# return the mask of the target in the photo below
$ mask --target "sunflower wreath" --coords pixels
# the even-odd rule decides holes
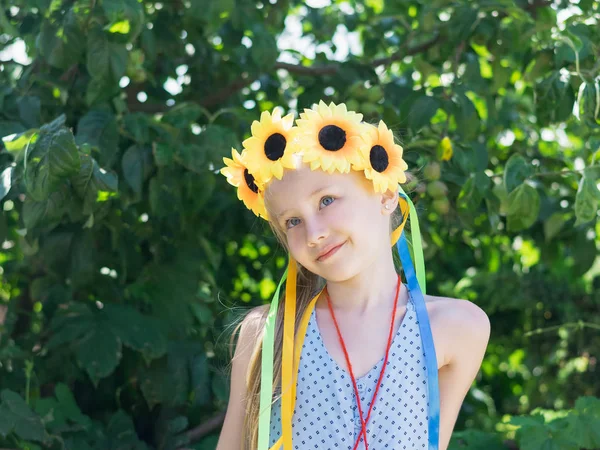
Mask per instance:
[[[362,122],[362,114],[347,110],[345,103],[327,105],[322,101],[313,109],[305,109],[294,127],[292,114],[283,117],[277,108],[272,114],[267,111],[262,113],[259,121],[255,120],[251,125],[252,136],[244,141],[241,154],[232,148],[232,158],[223,158],[226,165],[221,171],[232,185],[238,188],[238,198],[258,216],[269,220],[264,205],[264,190],[273,178],[281,179],[285,169],[295,169],[293,154],[301,154],[303,162],[310,165],[311,170],[320,169],[328,173],[340,172],[347,173],[351,170],[362,171],[367,179],[372,180],[375,191],[382,192],[406,181],[405,171],[409,168],[403,157],[403,148],[394,142],[393,134],[381,120],[377,126]]]

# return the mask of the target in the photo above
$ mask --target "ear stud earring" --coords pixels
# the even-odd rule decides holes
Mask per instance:
[[[389,210],[390,207],[388,207],[390,206],[386,204],[385,206],[386,207],[384,208]]]

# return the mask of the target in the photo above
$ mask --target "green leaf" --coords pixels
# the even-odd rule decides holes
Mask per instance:
[[[255,33],[252,39],[252,46],[250,50],[251,56],[257,67],[261,68],[261,70],[272,68],[278,58],[279,52],[276,40],[272,33],[268,32],[261,27],[260,31]]]
[[[178,183],[166,176],[159,173],[159,175],[152,178],[149,183],[149,202],[152,213],[159,217],[165,217],[173,213],[176,207],[181,204],[180,195],[180,187]]]
[[[525,81],[530,82],[537,80],[541,76],[546,75],[553,67],[553,52],[550,50],[542,50],[537,53],[531,63],[526,70],[524,77]],[[550,9],[546,8],[544,9],[550,11]]]
[[[113,373],[119,362],[122,356],[122,347],[121,340],[115,335],[106,319],[96,319],[93,326],[89,331],[76,345],[75,353],[78,361],[84,370],[85,369],[94,385],[97,386],[99,381]]]
[[[116,450],[147,450],[148,448],[144,442],[139,440],[139,438],[136,433],[134,424],[132,418],[120,408],[111,418],[108,424],[107,429],[108,441],[105,448],[108,448]]]
[[[99,271],[98,263],[96,259],[96,244],[91,231],[87,230],[83,230],[73,236],[70,250],[69,275],[72,285],[77,288],[81,288],[93,282]]]
[[[562,81],[559,70],[551,73],[534,87],[535,112],[538,120],[537,122],[539,126],[545,126],[553,123],[565,121],[571,116],[575,99],[575,95],[571,86],[567,81]]]
[[[410,110],[409,117],[409,126],[414,132],[418,132],[420,129],[429,124],[436,112],[439,106],[439,101],[433,97],[427,96],[420,96],[413,104]]]
[[[197,145],[201,148],[201,152],[206,156],[207,163],[211,163],[217,167],[221,167],[223,163],[223,156],[231,157],[231,148],[239,148],[240,144],[235,133],[231,129],[218,125],[210,125],[198,136]]]
[[[169,344],[168,357],[153,361],[149,369],[144,372],[140,380],[140,387],[148,405],[151,408],[158,404],[164,404],[174,406],[182,405],[186,403],[189,395],[190,385],[189,359],[194,357],[197,352],[197,348],[190,347],[185,342]]]
[[[544,228],[545,242],[550,242],[560,231],[568,219],[568,215],[564,213],[560,212],[554,212],[544,223]]]
[[[510,423],[517,425],[521,425],[516,435],[520,450],[537,450],[541,449],[548,450],[579,450],[581,447],[577,443],[575,439],[560,431],[560,427],[552,422],[548,423],[544,423],[543,415],[535,415],[531,417],[512,417]],[[566,423],[557,418],[554,422],[561,423]]]
[[[120,91],[120,88],[118,84],[107,77],[101,78],[92,78],[88,84],[85,96],[86,105],[90,107],[103,103],[118,95]]]
[[[110,65],[110,53],[108,40],[104,32],[96,26],[89,31],[87,42],[87,70],[91,77],[96,78],[105,78],[109,75]]]
[[[8,121],[0,120],[0,137],[3,141],[3,145],[6,147],[7,138],[15,134],[19,135],[27,131],[20,122],[12,121]],[[19,137],[15,137],[13,140],[17,139]]]
[[[120,20],[122,21],[115,22],[107,26],[110,33],[114,33],[127,34],[130,32],[130,25],[128,20]]]
[[[2,417],[0,428],[0,433],[5,437],[12,431],[21,439],[43,442],[46,437],[44,426],[39,416],[34,413],[20,395],[15,392],[8,389],[3,389],[0,394],[0,398],[2,402],[0,406],[0,417]]]
[[[163,333],[159,323],[155,318],[145,316],[133,308],[122,305],[105,305],[104,312],[110,318],[108,322],[114,334],[120,338],[123,344],[143,354],[147,361],[161,357],[165,354],[167,347],[167,340]]]
[[[515,153],[508,160],[504,169],[504,184],[507,192],[510,193],[524,182],[533,172],[532,166],[526,161],[524,157],[519,154]]]
[[[72,133],[64,127],[52,132],[45,126],[40,129],[39,136],[31,148],[27,150],[25,157],[25,185],[28,193],[35,201],[44,201],[51,193],[56,190],[59,184],[78,171],[80,166],[78,151]]]
[[[538,216],[540,208],[540,198],[536,189],[525,183],[523,183],[509,194],[508,198],[507,227],[508,231],[519,231],[528,228],[534,224]]]
[[[170,165],[174,159],[175,151],[172,145],[160,143],[155,143],[153,146],[153,153],[156,166],[162,167]]]
[[[110,57],[110,68],[112,77],[116,81],[120,80],[125,74],[128,60],[128,53],[126,48],[124,45],[115,43],[110,43],[109,47]]]
[[[24,202],[23,206],[22,215],[23,222],[26,228],[30,230],[42,226],[54,227],[59,224],[65,211],[68,199],[68,188],[65,187],[50,194],[48,198],[39,202],[27,197]]]
[[[91,310],[87,305],[80,303],[70,303],[67,309],[62,309],[53,318],[50,324],[50,328],[52,333],[50,338],[45,348],[49,351],[66,344],[72,344],[78,342],[80,339],[93,325],[94,318]]]
[[[12,175],[14,170],[14,166],[9,166],[3,170],[0,174],[0,201],[7,195],[11,188],[12,179]]]
[[[71,303],[68,308],[55,317],[51,324],[51,328],[54,332],[46,348],[50,350],[70,343],[80,365],[88,374],[96,387],[100,379],[109,376],[117,366],[121,358],[121,341],[112,329],[109,316],[100,311],[92,312],[87,306],[77,303]],[[90,249],[90,241],[82,240],[84,244],[83,248]]]
[[[146,114],[140,113],[127,114],[123,119],[126,131],[132,135],[134,140],[139,143],[145,143],[150,141],[149,126],[149,118]]]
[[[583,123],[592,128],[600,127],[600,86],[597,80],[595,83],[590,82],[582,84],[580,93],[578,97],[579,118]]]
[[[76,137],[78,145],[85,143],[96,147],[101,151],[98,160],[101,165],[110,167],[115,161],[118,153],[119,137],[116,118],[112,113],[101,110],[91,110],[81,118],[78,123]]]
[[[585,168],[584,174],[579,183],[578,189],[576,194],[575,203],[576,226],[589,221],[597,217],[598,209],[598,204],[600,200],[600,192],[597,186],[598,181],[595,177],[594,172],[591,168]]]
[[[190,376],[191,385],[193,388],[193,406],[205,406],[209,404],[211,400],[210,376],[207,359],[205,354],[201,354],[192,358],[190,362]]]
[[[91,213],[96,209],[99,198],[99,194],[105,192],[117,192],[118,188],[118,179],[115,173],[102,169],[98,164],[91,156],[82,153],[80,156],[81,161],[79,173],[71,178],[72,185],[79,198],[84,201],[83,211],[86,215]]]
[[[202,2],[192,2],[189,11],[190,17],[195,20],[200,21],[208,26],[216,28],[224,20],[221,17],[223,13],[235,11],[235,0],[207,0]]]
[[[490,187],[491,181],[487,175],[483,172],[478,172],[471,175],[466,182],[460,192],[457,199],[457,208],[473,212],[477,209]]]
[[[65,16],[63,23],[46,20],[41,20],[41,28],[36,40],[36,46],[49,65],[61,69],[67,69],[73,65],[78,63],[85,49],[85,39],[82,39],[82,31],[79,26],[76,15],[71,8]]]
[[[3,143],[6,149],[10,152],[19,152],[29,144],[33,144],[37,138],[36,134],[40,131],[37,129],[30,129],[15,136],[11,139],[5,139],[10,136],[3,137]]]
[[[124,45],[109,41],[107,36],[103,31],[98,28],[94,28],[90,32],[88,39],[87,58],[87,68],[91,77],[96,78],[110,78],[116,82],[125,74],[128,58],[128,52]]]
[[[206,153],[205,149],[198,145],[190,144],[181,144],[177,149],[176,160],[189,170],[198,173],[202,173],[207,170],[206,159]]]
[[[24,96],[17,99],[17,105],[22,123],[24,123],[27,127],[32,128],[39,127],[41,124],[41,101],[39,97],[31,96]]]
[[[35,412],[41,416],[49,431],[54,432],[60,432],[69,427],[71,423],[80,425],[85,429],[89,429],[92,423],[90,418],[82,413],[78,406],[72,393],[67,385],[63,383],[58,383],[55,388],[55,398],[46,397],[36,400],[35,405]]]
[[[83,415],[77,403],[73,394],[67,385],[63,383],[58,383],[55,388],[55,395],[64,416],[73,422],[78,423],[86,427],[91,426],[91,421],[89,417],[85,415]]]
[[[144,174],[144,153],[143,149],[135,145],[128,148],[125,152],[122,159],[122,167],[123,175],[128,184],[137,195],[139,199],[141,197]]]
[[[474,29],[474,25],[477,21],[477,10],[471,7],[467,4],[457,9],[456,13],[452,15],[452,20],[451,25],[449,28],[453,34],[452,38],[458,42],[466,40],[472,33]]]
[[[203,112],[202,108],[194,103],[184,102],[177,105],[168,111],[162,118],[162,122],[166,123],[178,128],[184,128],[188,127],[202,116]]]
[[[142,30],[145,20],[143,4],[135,0],[102,0],[102,7],[106,15],[112,23],[116,23],[120,21],[128,21],[130,28],[128,39],[130,41],[134,40]]]
[[[457,131],[461,134],[464,139],[472,139],[477,135],[481,122],[478,114],[471,100],[464,94],[461,93],[456,95],[454,100],[455,104],[454,110],[454,114],[457,126]]]

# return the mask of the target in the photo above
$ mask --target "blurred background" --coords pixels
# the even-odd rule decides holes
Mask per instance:
[[[199,0],[0,0],[0,447],[8,449],[181,449],[214,450],[228,401],[231,330],[249,308],[270,301],[287,259],[266,224],[246,209],[218,171],[233,147],[239,150],[259,112],[277,107],[296,114],[320,100],[345,103],[373,123],[382,118],[395,133],[416,181],[406,187],[417,207],[424,242],[428,293],[467,299],[483,308],[492,322],[492,337],[481,370],[462,406],[451,444],[451,449],[600,449],[600,275],[598,206],[600,199],[600,4],[596,1],[422,0],[311,1]]]

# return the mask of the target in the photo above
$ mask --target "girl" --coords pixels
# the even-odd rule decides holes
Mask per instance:
[[[291,259],[270,306],[256,307],[243,320],[232,365],[230,400],[217,449],[350,449],[446,449],[462,402],[480,368],[491,330],[487,315],[478,307],[469,301],[425,295],[425,282],[418,224],[412,203],[399,184],[407,181],[402,147],[395,144],[393,134],[381,121],[377,127],[361,121],[363,115],[346,110],[345,104],[320,104],[313,109],[306,109],[294,127],[293,116],[265,112],[252,125],[252,136],[244,142],[242,155],[232,149],[233,159],[223,159],[228,166],[221,171],[238,190],[238,197],[257,215],[266,219]],[[403,231],[409,212],[413,223],[412,244],[417,267],[415,271]],[[395,268],[392,248],[396,243],[407,283],[403,283]],[[279,309],[280,287],[288,276]]]

